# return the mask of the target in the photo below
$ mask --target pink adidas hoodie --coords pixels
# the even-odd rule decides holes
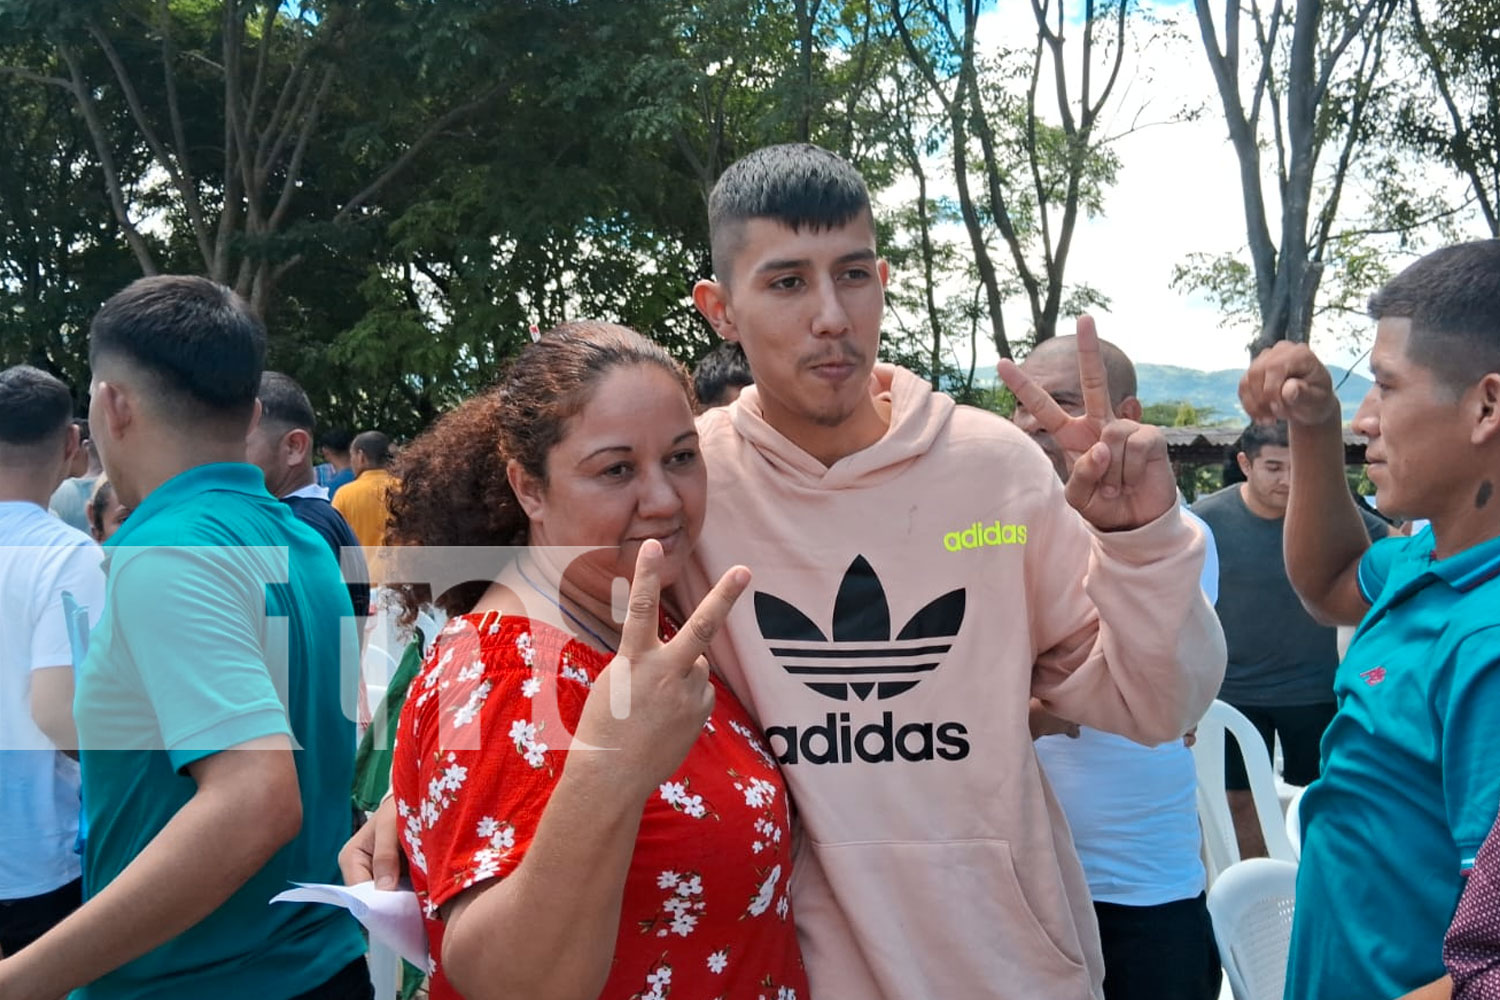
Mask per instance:
[[[1103,969],[1088,892],[1063,816],[1039,769],[1027,723],[1029,695],[1037,695],[1059,716],[1151,744],[1179,737],[1199,719],[1219,687],[1225,661],[1223,634],[1198,585],[1204,538],[1175,508],[1136,531],[1096,534],[1067,504],[1053,469],[1033,442],[996,415],[958,405],[904,369],[880,366],[876,375],[891,397],[891,425],[881,441],[826,468],[766,424],[753,386],[732,406],[706,413],[698,422],[710,481],[708,516],[683,596],[696,602],[725,568],[743,562],[755,575],[713,648],[714,662],[762,726],[784,770],[801,826],[792,885],[795,913],[815,1000],[917,1000],[923,998],[1070,1000],[1101,996]]]

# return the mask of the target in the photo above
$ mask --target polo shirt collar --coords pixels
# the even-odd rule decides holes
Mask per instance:
[[[1433,561],[1429,570],[1458,591],[1467,592],[1500,575],[1500,535],[1479,543],[1440,561]]]
[[[130,536],[150,519],[207,493],[225,491],[266,496],[264,476],[259,467],[246,463],[222,462],[195,466],[167,480],[154,490],[138,505],[105,545],[109,547],[130,545]]]

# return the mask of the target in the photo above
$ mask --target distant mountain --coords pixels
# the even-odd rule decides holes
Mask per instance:
[[[1186,402],[1195,407],[1208,407],[1213,410],[1212,421],[1242,422],[1247,418],[1239,403],[1238,388],[1243,371],[1236,369],[1209,372],[1167,365],[1141,364],[1137,366],[1138,396],[1144,403]],[[1329,366],[1342,405],[1345,422],[1350,421],[1371,384],[1369,379],[1336,366]]]

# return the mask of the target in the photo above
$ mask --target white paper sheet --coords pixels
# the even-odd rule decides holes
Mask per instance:
[[[368,930],[372,938],[394,951],[408,962],[425,971],[428,967],[428,944],[419,901],[415,893],[407,889],[393,890],[377,890],[371,880],[351,886],[297,883],[298,888],[287,890],[274,897],[271,902],[308,902],[328,904],[345,908]]]

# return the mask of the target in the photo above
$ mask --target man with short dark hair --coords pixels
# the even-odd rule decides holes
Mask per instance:
[[[1282,745],[1284,781],[1295,786],[1306,786],[1319,776],[1319,743],[1335,711],[1333,679],[1339,659],[1336,630],[1313,620],[1292,588],[1282,555],[1284,523],[1291,483],[1292,463],[1285,422],[1265,425],[1251,423],[1242,433],[1236,462],[1246,479],[1198,500],[1191,509],[1211,526],[1221,568],[1221,583],[1216,607],[1228,647],[1228,664],[1219,698],[1243,713],[1260,733],[1269,760],[1278,736]],[[1242,756],[1257,749],[1248,747],[1226,754],[1226,790],[1242,858],[1267,854]],[[1385,538],[1387,525],[1372,513],[1360,512],[1372,538]]]
[[[315,482],[311,457],[315,418],[310,401],[298,383],[283,373],[268,370],[262,375],[257,397],[261,405],[260,418],[246,439],[246,460],[262,470],[268,492],[285,503],[300,520],[319,533],[350,576],[349,590],[356,617],[368,616],[369,598],[368,574],[356,535],[328,499],[328,491]]]
[[[367,431],[359,434],[352,441],[350,451],[354,480],[338,490],[332,501],[333,505],[349,524],[362,545],[367,548],[377,548],[383,544],[389,512],[386,495],[395,481],[387,468],[393,458],[390,439],[380,431]]]
[[[317,484],[326,488],[330,499],[337,493],[338,489],[352,481],[355,477],[351,465],[350,447],[353,436],[346,428],[334,428],[324,432],[317,443],[326,461],[314,467]]]
[[[709,410],[697,422],[709,479],[709,512],[682,595],[690,606],[734,562],[755,566],[754,594],[736,606],[710,657],[763,728],[795,799],[804,835],[791,900],[814,996],[827,1000],[924,997],[1006,998],[1099,996],[1104,972],[1088,888],[1060,812],[1040,773],[1026,720],[1032,695],[1055,715],[1150,742],[1178,739],[1201,715],[1218,685],[1223,653],[1217,624],[1199,588],[1203,537],[1182,519],[1162,432],[1113,416],[1098,350],[1079,352],[1085,413],[1071,418],[1012,365],[1001,374],[1076,461],[1065,486],[1029,439],[1002,417],[954,404],[918,375],[876,362],[888,267],[878,254],[869,194],[857,170],[829,151],[797,143],[757,150],[729,167],[711,194],[709,208],[715,279],[694,286],[694,303],[722,338],[741,344],[755,377],[733,406]],[[1095,336],[1087,317],[1079,320],[1080,342]]]
[[[1443,977],[1442,942],[1469,869],[1495,818],[1500,781],[1500,504],[1495,495],[1500,479],[1500,240],[1484,240],[1435,250],[1400,273],[1372,298],[1370,310],[1378,325],[1369,364],[1375,380],[1353,421],[1354,430],[1367,438],[1368,473],[1383,513],[1431,521],[1418,535],[1371,542],[1344,478],[1341,410],[1328,372],[1305,344],[1279,343],[1256,359],[1241,384],[1241,397],[1252,419],[1289,423],[1293,479],[1285,527],[1287,572],[1302,601],[1323,621],[1360,625],[1334,680],[1339,709],[1324,738],[1321,775],[1301,799],[1302,848],[1286,992],[1288,1000],[1394,997]]]
[[[0,817],[0,954],[11,954],[28,945],[78,906],[81,900],[81,871],[75,848],[79,827],[79,778],[73,717],[75,642],[102,611],[104,587],[99,550],[86,535],[47,513],[45,505],[79,452],[78,431],[68,420],[73,406],[67,386],[51,375],[24,364],[0,372],[0,623]]]
[[[742,349],[736,342],[722,341],[703,357],[693,371],[694,386],[700,411],[732,403],[744,387],[755,383]]]
[[[80,433],[80,447],[72,467],[68,471],[68,476],[54,491],[47,506],[51,512],[79,531],[88,532],[89,524],[86,509],[88,501],[102,473],[102,467],[90,438],[87,419],[75,419],[73,423]]]
[[[80,742],[87,829],[84,861],[86,901],[75,913],[18,954],[0,960],[0,997],[51,1000],[76,988],[74,1000],[364,998],[372,995],[359,929],[346,912],[309,905],[266,905],[289,881],[332,882],[335,852],[348,833],[353,724],[341,707],[340,673],[322,665],[356,662],[357,648],[348,593],[323,540],[266,493],[262,472],[244,462],[246,435],[255,416],[267,334],[244,302],[227,289],[203,278],[165,276],[139,279],[103,305],[90,328],[91,426],[109,481],[132,514],[108,543],[108,598],[79,670],[75,710]]]

